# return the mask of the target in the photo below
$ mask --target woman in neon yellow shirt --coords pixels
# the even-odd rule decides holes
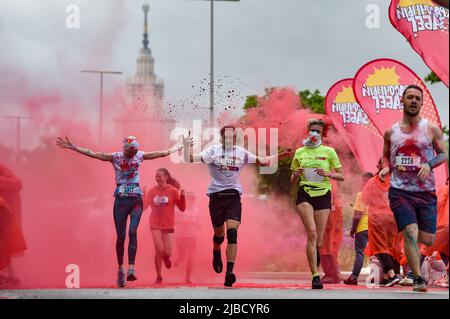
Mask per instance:
[[[291,184],[299,183],[299,190],[297,194],[296,206],[306,231],[307,235],[307,242],[306,251],[309,265],[312,275],[312,289],[322,289],[323,285],[317,270],[320,263],[320,257],[318,257],[318,251],[322,245],[324,234],[328,219],[331,207],[331,189],[330,178],[339,181],[343,181],[344,177],[341,168],[341,164],[335,151],[333,148],[322,145],[322,139],[326,125],[321,119],[313,119],[308,122],[308,129],[309,135],[303,142],[304,146],[296,150],[291,166],[292,173],[291,178]]]

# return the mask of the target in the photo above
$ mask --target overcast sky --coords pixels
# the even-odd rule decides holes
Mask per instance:
[[[90,0],[0,0],[0,97],[2,101],[0,115],[15,113],[17,96],[31,94],[35,91],[56,90],[64,85],[64,91],[89,105],[96,102],[98,80],[79,72],[83,68],[95,68],[122,71],[124,76],[109,76],[104,87],[107,92],[125,83],[126,78],[134,74],[138,52],[141,47],[143,16],[141,6],[145,2],[150,4],[149,22],[150,46],[154,57],[157,76],[165,81],[167,100],[177,102],[194,98],[207,105],[207,96],[195,97],[203,81],[209,75],[209,3],[201,0]],[[318,88],[324,95],[333,83],[343,78],[352,77],[363,64],[372,59],[386,57],[402,61],[423,78],[430,71],[420,57],[391,25],[387,16],[389,0],[242,0],[238,2],[216,2],[215,39],[216,76],[223,80],[225,90],[233,88],[237,93],[234,103],[240,104],[246,95],[263,93],[267,86],[288,86],[300,90]],[[449,91],[442,83],[428,86],[440,112],[442,122],[448,125]],[[69,29],[65,27],[66,7],[70,4],[77,4],[81,11],[80,29]],[[368,29],[365,25],[367,4],[376,4],[380,7],[381,20],[379,29]],[[218,109],[223,109],[223,90],[218,92]],[[25,81],[24,86],[11,85],[19,79]]]

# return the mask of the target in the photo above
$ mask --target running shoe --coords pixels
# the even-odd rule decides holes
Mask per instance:
[[[397,275],[395,275],[391,278],[389,278],[389,280],[387,284],[384,286],[389,287],[393,286],[398,283],[402,280],[401,276],[396,274]]]
[[[118,274],[117,283],[118,287],[122,288],[125,287],[126,283],[125,272],[123,269],[119,269],[121,270],[118,270]]]
[[[155,279],[155,284],[161,284],[163,280],[162,277],[163,276],[157,276],[156,281]]]
[[[236,275],[231,272],[227,272],[225,278],[224,286],[228,287],[232,287],[232,286],[236,281]]]
[[[436,285],[440,287],[447,288],[449,288],[449,281],[448,274],[445,274],[445,275],[433,283]]]
[[[136,273],[135,269],[128,269],[127,274],[127,279],[125,280],[130,281],[135,281],[137,280]]]
[[[356,278],[351,275],[349,277],[343,280],[344,284],[349,285],[358,285],[358,281],[357,278]]]
[[[422,292],[426,292],[427,290],[427,285],[423,277],[421,276],[417,276],[419,277],[414,278],[413,287],[413,291]]]
[[[315,276],[314,276],[312,280],[312,289],[323,289],[323,285],[319,275]]]
[[[223,269],[223,265],[221,257],[221,251],[219,250],[213,250],[213,268],[216,273],[221,273]]]
[[[163,258],[165,266],[168,269],[170,269],[172,265],[170,258],[170,256],[164,255],[164,258]]]
[[[413,278],[406,277],[402,279],[399,283],[400,285],[405,286],[413,286],[414,281]]]

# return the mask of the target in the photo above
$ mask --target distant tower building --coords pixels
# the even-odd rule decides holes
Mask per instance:
[[[144,14],[144,21],[143,46],[140,50],[137,60],[137,67],[136,74],[132,77],[127,79],[127,101],[128,109],[124,109],[122,116],[115,121],[122,123],[120,131],[122,136],[134,135],[140,140],[140,144],[145,148],[150,149],[155,149],[167,147],[171,141],[169,141],[170,132],[175,126],[175,120],[166,117],[164,105],[164,85],[162,81],[157,78],[154,72],[154,60],[149,46],[148,25],[147,17],[150,6],[146,4],[142,7]]]
[[[154,72],[154,60],[149,46],[148,25],[148,12],[150,8],[149,4],[144,4],[142,8],[144,13],[144,21],[143,46],[140,50],[139,56],[137,59],[137,70],[135,76],[128,79],[127,84],[127,93],[129,105],[131,105],[141,111],[145,111],[149,116],[153,117],[164,118],[163,102],[164,98],[164,85],[162,81],[157,78]]]

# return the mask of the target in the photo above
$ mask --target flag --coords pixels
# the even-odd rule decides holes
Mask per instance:
[[[383,155],[383,137],[377,129],[364,111],[356,101],[353,91],[353,79],[344,79],[335,83],[329,90],[325,99],[325,112],[354,155],[363,171],[375,172],[378,160]]]
[[[391,128],[393,124],[399,121],[403,118],[403,106],[400,100],[406,87],[412,84],[416,85],[422,88],[423,92],[423,105],[420,113],[421,117],[427,119],[442,128],[438,112],[431,95],[424,83],[410,68],[398,61],[384,58],[371,61],[358,70],[354,78],[353,85],[353,90],[356,100],[368,116],[380,133],[384,134],[385,131]],[[447,166],[444,164],[435,170],[437,186],[443,186],[447,178]]]
[[[428,66],[443,82],[448,88],[449,84],[449,9],[435,3],[431,0],[392,0],[389,9],[389,18],[393,26],[408,40],[412,47],[422,58]]]

